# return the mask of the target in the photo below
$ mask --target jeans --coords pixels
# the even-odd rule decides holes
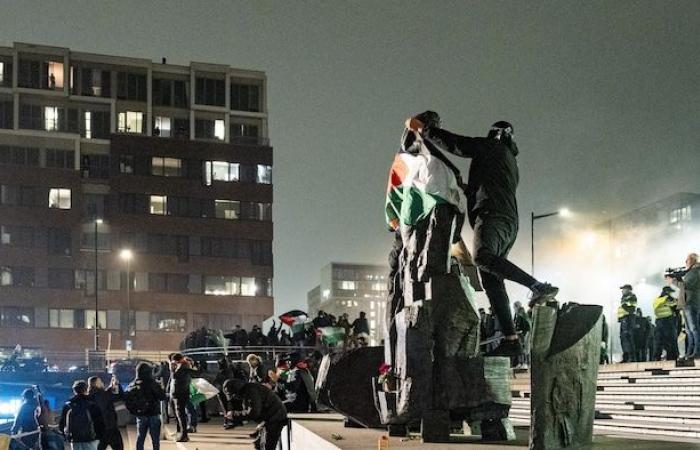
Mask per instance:
[[[137,430],[136,450],[143,450],[146,437],[150,433],[153,450],[160,450],[160,440],[161,422],[160,417],[156,415],[157,416],[141,416],[136,418]]]
[[[98,440],[88,442],[72,443],[71,442],[72,450],[97,450],[97,449],[99,442]]]
[[[192,429],[196,429],[198,422],[198,407],[188,401],[186,408],[187,420],[188,424],[188,428]]]
[[[700,305],[694,304],[689,304],[684,307],[683,312],[685,320],[687,335],[687,343],[688,341],[686,356],[696,356],[700,355]]]

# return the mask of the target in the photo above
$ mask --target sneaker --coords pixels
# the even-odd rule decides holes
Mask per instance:
[[[539,282],[531,287],[532,294],[531,299],[528,305],[531,308],[539,304],[543,304],[552,299],[558,294],[560,288],[555,287],[548,283],[543,283]]]
[[[491,356],[506,356],[510,357],[524,355],[524,351],[519,339],[511,340],[507,340],[503,339],[498,347],[489,352],[484,355],[488,357]]]

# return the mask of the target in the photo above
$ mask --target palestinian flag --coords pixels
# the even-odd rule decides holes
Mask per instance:
[[[305,324],[308,320],[308,315],[304,312],[300,310],[292,310],[288,312],[279,316],[280,321],[285,324],[291,328],[292,333],[302,330]]]
[[[332,326],[322,327],[317,329],[317,334],[320,335],[322,342],[327,345],[336,345],[340,342],[344,340],[346,335],[344,328]]]
[[[429,215],[438,204],[447,203],[455,205],[462,214],[466,211],[466,198],[457,178],[459,174],[454,167],[449,167],[444,156],[438,157],[440,150],[433,148],[429,149],[428,145],[418,133],[406,129],[403,134],[401,147],[397,154],[391,167],[388,181],[385,211],[387,224],[390,230],[396,230],[401,224],[414,225]]]
[[[210,399],[218,395],[219,391],[216,387],[203,378],[194,378],[190,384],[190,402],[195,405]]]

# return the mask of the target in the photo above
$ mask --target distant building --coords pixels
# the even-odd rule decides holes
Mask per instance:
[[[600,229],[608,232],[612,243],[612,254],[613,260],[619,260],[625,258],[644,257],[648,250],[641,242],[652,242],[657,247],[663,242],[678,238],[700,229],[700,194],[692,193],[677,193],[668,197],[625,213],[599,225]],[[680,255],[679,263],[683,261],[685,255]]]
[[[235,69],[227,65],[191,62],[188,66],[137,58],[84,53],[56,47],[17,43],[0,51],[0,351],[18,344],[46,351],[81,351],[92,348],[95,322],[102,330],[100,348],[124,349],[128,339],[136,350],[176,350],[186,332],[201,327],[230,329],[237,324],[250,328],[273,313],[272,275],[272,150],[267,139],[266,77],[263,72]],[[129,249],[133,256],[129,264],[119,257],[122,249]]]
[[[370,345],[379,345],[383,339],[381,323],[384,319],[385,309],[385,302],[388,294],[387,283],[388,267],[382,265],[331,263],[321,269],[321,284],[309,291],[307,297],[308,313],[311,318],[315,317],[320,309],[339,318],[344,313],[348,314],[350,322],[357,318],[362,310],[366,312],[370,327]]]

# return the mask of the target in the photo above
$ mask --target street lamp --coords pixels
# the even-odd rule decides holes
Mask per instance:
[[[99,318],[98,300],[99,302],[98,293],[99,289],[98,288],[98,226],[103,224],[103,220],[100,218],[96,218],[94,221],[94,251],[95,275],[94,279],[95,299],[95,307],[94,330],[94,347],[95,353],[99,351],[99,323],[98,316]]]
[[[129,249],[122,249],[120,253],[120,258],[126,262],[127,269],[126,272],[126,286],[127,308],[127,334],[130,336],[136,334],[132,332],[131,309],[130,304],[130,285],[131,281],[130,274],[130,263],[133,256],[133,252]]]
[[[555,212],[535,215],[534,210],[531,214],[531,274],[534,278],[535,269],[534,271],[535,266],[534,263],[535,259],[534,252],[534,229],[535,221],[541,219],[558,215],[565,218],[571,217],[571,211],[567,208],[562,208]]]

